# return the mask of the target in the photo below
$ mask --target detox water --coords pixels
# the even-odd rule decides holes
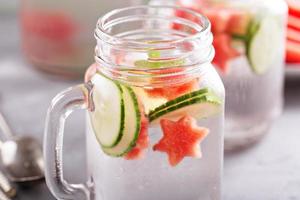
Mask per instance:
[[[283,103],[284,67],[285,43],[285,31],[286,15],[285,4],[279,0],[275,5],[270,1],[260,5],[254,5],[250,4],[245,11],[252,12],[255,17],[258,18],[265,15],[267,18],[276,20],[277,26],[276,30],[266,28],[264,33],[260,29],[257,34],[266,34],[268,38],[276,35],[277,39],[272,45],[261,40],[258,48],[267,50],[262,52],[257,53],[255,57],[245,50],[246,52],[230,62],[228,73],[220,73],[226,90],[226,107],[225,140],[225,150],[232,150],[252,144],[265,135],[269,130],[275,119],[279,117],[282,111]],[[270,61],[264,73],[257,73],[256,70],[264,66],[256,65],[257,69],[253,69],[252,63],[262,59]],[[254,40],[249,42],[249,47]],[[262,47],[268,45],[267,49]],[[275,56],[272,56],[272,51]]]
[[[177,167],[171,167],[168,162],[166,154],[155,152],[150,147],[146,152],[144,158],[139,160],[130,161],[120,158],[113,158],[103,153],[95,137],[90,125],[88,125],[87,138],[88,166],[89,176],[98,178],[93,178],[93,182],[95,189],[95,195],[97,199],[110,200],[151,200],[155,199],[164,200],[216,200],[221,198],[222,155],[223,147],[222,114],[209,119],[197,121],[199,126],[203,126],[210,129],[210,133],[201,145],[202,153],[202,158],[198,159],[190,158],[185,158]],[[153,126],[148,130],[152,147],[162,136],[162,132],[159,126]]]
[[[95,189],[95,195],[96,199],[111,200],[151,200],[155,199],[164,200],[217,200],[221,199],[221,187],[223,160],[223,131],[224,105],[221,105],[220,112],[212,117],[197,120],[197,125],[209,129],[209,134],[200,144],[202,152],[202,158],[197,158],[185,157],[181,163],[174,167],[170,166],[167,155],[161,152],[153,151],[152,148],[163,136],[161,128],[159,124],[151,124],[149,127],[150,146],[145,153],[144,158],[137,160],[127,160],[121,157],[116,158],[106,155],[97,141],[95,134],[89,120],[87,120],[87,143],[88,165],[89,177],[93,177],[93,185]],[[211,65],[207,65],[205,71],[200,75],[199,80],[200,89],[208,86],[217,96],[224,100],[224,88],[222,83],[215,70]],[[134,90],[143,102],[147,112],[167,100],[153,98],[148,98],[141,92],[142,88],[135,87]]]
[[[49,110],[45,140],[47,168],[46,172],[47,182],[53,194],[59,199],[114,200],[221,200],[221,194],[223,158],[223,141],[225,94],[224,87],[220,77],[211,63],[214,54],[210,24],[207,18],[190,10],[167,6],[141,6],[120,9],[111,12],[98,20],[95,33],[97,44],[95,52],[95,61],[86,72],[85,83],[67,90],[57,96]],[[87,161],[89,182],[82,184],[71,184],[64,180],[62,167],[63,131],[64,117],[76,108],[87,109]],[[176,17],[175,13],[183,13],[195,20],[188,20]]]
[[[232,70],[228,75],[222,76],[226,91],[226,103],[225,144],[227,151],[234,147],[240,146],[241,147],[254,142],[259,138],[263,136],[266,131],[268,131],[271,125],[277,117],[281,114],[283,103],[283,69],[283,61],[281,57],[277,57],[269,71],[265,74],[261,75],[257,75],[252,72],[244,56],[232,62]]]

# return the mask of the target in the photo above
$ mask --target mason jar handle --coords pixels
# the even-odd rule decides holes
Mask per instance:
[[[44,139],[44,150],[45,168],[45,172],[46,182],[50,190],[55,197],[60,200],[62,199],[73,200],[91,200],[91,188],[88,183],[80,184],[73,184],[69,183],[64,179],[63,166],[63,148],[64,128],[65,120],[71,113],[77,109],[85,109],[89,108],[88,102],[89,96],[92,90],[92,84],[88,84],[75,86],[64,91],[57,95],[52,101],[51,105],[48,110],[46,121],[46,125]]]

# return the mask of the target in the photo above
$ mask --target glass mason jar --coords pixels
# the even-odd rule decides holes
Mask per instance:
[[[68,0],[21,0],[20,18],[23,50],[27,60],[35,66],[44,71],[67,76],[78,76],[83,74],[87,67],[93,60],[94,43],[92,33],[94,29],[94,24],[98,17],[112,9],[126,6],[135,5],[143,2],[143,0],[110,1],[108,0],[85,0],[87,1],[76,0],[72,1]]]
[[[262,1],[258,0],[179,0],[177,5],[195,10],[207,16],[210,20],[212,24],[212,30],[214,37],[214,45],[216,53],[213,63],[218,70],[224,83],[226,92],[226,111],[225,134],[225,150],[234,150],[252,144],[262,137],[266,133],[267,133],[273,122],[281,113],[283,104],[284,61],[285,38],[287,7],[284,0],[266,0]]]
[[[221,184],[223,153],[224,87],[218,74],[211,63],[214,53],[209,21],[203,16],[192,11],[169,6],[139,6],[112,11],[99,19],[95,33],[97,44],[95,52],[95,63],[86,71],[86,83],[69,89],[55,97],[48,112],[44,143],[46,167],[46,181],[53,194],[59,199],[132,200],[151,200],[155,199],[166,200],[217,200],[221,198]],[[62,166],[63,127],[66,118],[75,108],[88,109],[87,126],[87,161],[89,181],[85,184],[69,184],[64,180]],[[192,17],[194,21],[174,16],[175,12],[182,12]],[[181,31],[175,30],[177,26],[184,27]]]

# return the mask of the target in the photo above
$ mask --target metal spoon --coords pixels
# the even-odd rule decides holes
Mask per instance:
[[[1,188],[0,192],[4,193],[7,197],[11,198],[16,196],[16,192],[17,192],[15,187],[13,186],[12,185],[4,174],[0,171],[0,188]],[[2,200],[1,195],[0,193],[0,200]]]
[[[7,139],[6,141],[0,143],[0,147],[1,151],[0,154],[0,158],[2,161],[3,167],[8,176],[9,179],[15,182],[19,182],[32,181],[40,179],[44,177],[44,166],[42,154],[42,148],[38,141],[35,138],[27,136],[18,137],[13,135],[11,130],[2,114],[0,112],[0,128],[4,134]]]
[[[11,200],[1,189],[0,191],[0,200]]]

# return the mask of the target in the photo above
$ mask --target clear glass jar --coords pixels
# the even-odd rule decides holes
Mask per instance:
[[[226,96],[225,150],[235,150],[249,145],[255,142],[268,132],[274,120],[281,114],[283,103],[283,94],[285,46],[285,36],[287,12],[287,8],[286,3],[282,0],[263,0],[265,1],[255,0],[178,0],[177,4],[184,7],[189,8],[204,14],[209,18],[212,24],[212,30],[214,37],[214,46],[216,51],[216,55],[213,61],[221,76],[225,86]]]
[[[33,65],[44,71],[67,76],[78,76],[83,74],[87,67],[93,60],[94,43],[93,36],[94,25],[99,16],[107,12],[112,9],[126,6],[135,5],[143,2],[143,0],[110,1],[108,0],[88,0],[84,1],[78,0],[54,0],[50,1],[46,0],[21,0],[20,18],[23,50],[26,57]]]
[[[155,199],[166,200],[217,200],[221,199],[221,185],[223,153],[224,87],[218,74],[211,63],[214,53],[209,22],[205,17],[189,10],[165,6],[141,6],[112,11],[98,20],[95,34],[97,41],[97,47],[95,53],[95,63],[86,71],[86,83],[67,90],[57,96],[49,109],[44,141],[47,184],[54,195],[59,199],[151,200]],[[81,185],[68,184],[63,178],[62,165],[63,126],[66,116],[77,107],[88,109],[87,126],[87,161],[89,182]],[[196,22],[174,16],[175,12],[182,12],[192,17]],[[177,26],[186,27],[181,31],[176,30]]]

